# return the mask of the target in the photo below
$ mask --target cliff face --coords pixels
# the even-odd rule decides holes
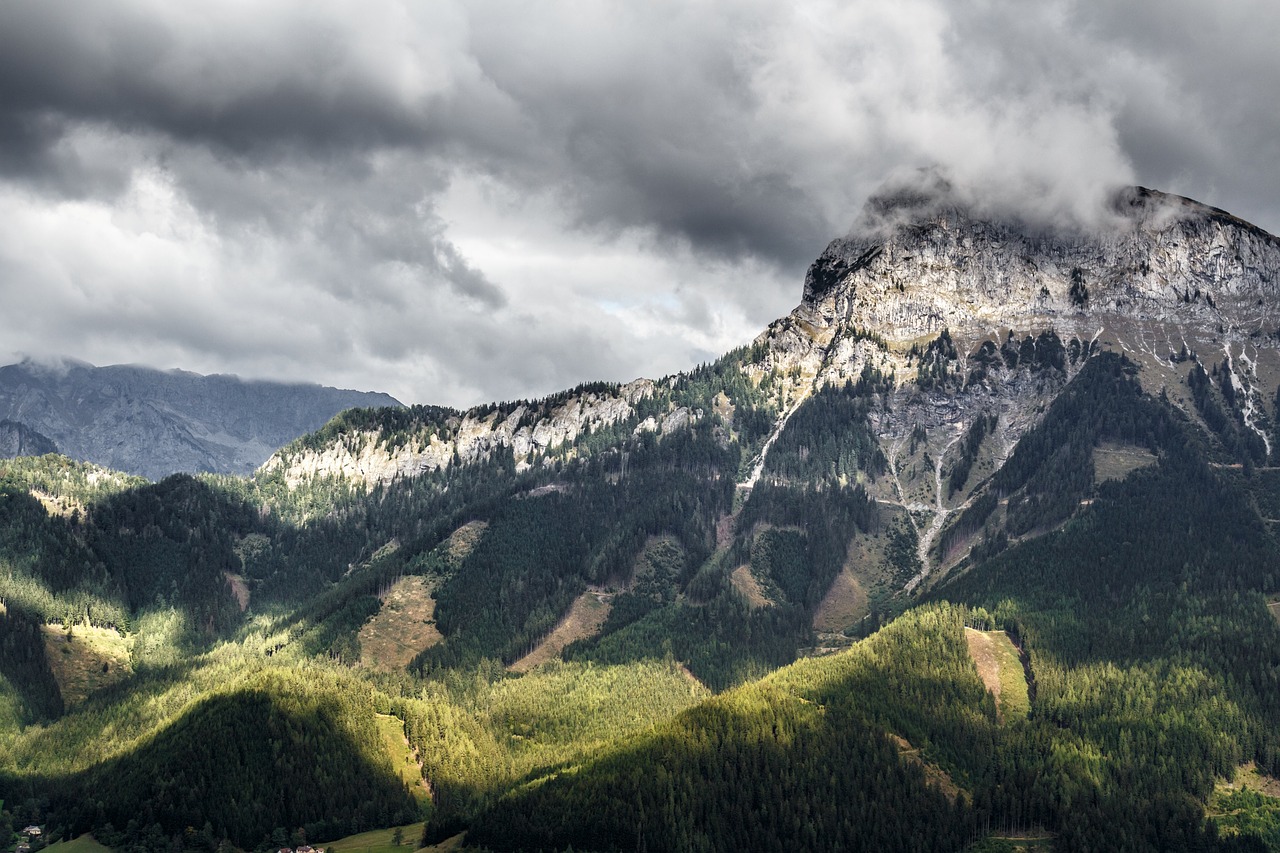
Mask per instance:
[[[530,457],[571,443],[591,431],[612,426],[633,416],[635,404],[653,394],[654,382],[640,379],[615,390],[582,391],[539,402],[518,404],[508,410],[489,406],[462,413],[449,413],[430,422],[425,420],[397,440],[390,440],[383,430],[372,428],[347,432],[342,439],[319,447],[290,446],[273,455],[259,470],[262,475],[280,474],[291,487],[310,477],[343,477],[371,485],[438,470],[453,464],[470,464],[509,449],[518,466],[528,465]]]
[[[6,458],[24,456],[38,456],[57,452],[57,447],[50,439],[21,423],[8,420],[0,420],[0,458]]]
[[[853,233],[833,241],[807,272],[802,303],[788,316],[777,321],[756,341],[770,351],[759,371],[780,368],[828,382],[856,376],[867,364],[895,374],[902,417],[881,418],[890,440],[922,419],[929,427],[961,422],[976,407],[1008,410],[1009,440],[1016,440],[1028,406],[1038,407],[1057,382],[1042,375],[1036,382],[1000,361],[981,365],[980,382],[961,381],[947,393],[925,393],[913,380],[921,367],[917,351],[946,330],[955,347],[954,370],[968,376],[984,340],[999,346],[1050,330],[1064,344],[1086,352],[1098,346],[1123,351],[1144,368],[1144,382],[1157,388],[1180,385],[1185,360],[1223,361],[1245,396],[1264,398],[1280,368],[1280,240],[1224,212],[1190,200],[1136,187],[1116,194],[1110,222],[1093,232],[1051,233],[1009,222],[975,217],[954,202],[943,185],[928,193],[873,198]],[[1068,380],[1081,362],[1071,358],[1058,379]]]
[[[53,368],[27,362],[0,368],[0,416],[50,440],[66,455],[157,480],[177,471],[249,474],[280,446],[321,426],[341,410],[355,406],[400,406],[389,395],[341,390],[310,385],[243,381],[233,376],[203,376],[181,371],[161,371],[132,366],[95,367],[85,364],[68,364]],[[8,455],[26,454],[26,449],[17,449]]]
[[[907,209],[885,200],[874,206],[853,235],[833,241],[806,275],[803,302],[791,318],[822,331],[853,325],[895,342],[949,330],[953,335],[980,337],[1005,329],[1056,328],[1060,335],[1093,334],[1104,315],[1196,327],[1223,327],[1223,334],[1239,336],[1275,331],[1276,307],[1280,294],[1280,240],[1221,211],[1185,199],[1135,187],[1117,195],[1111,225],[1093,233],[1063,234],[1036,233],[1009,223],[976,220],[941,197],[932,205]]]

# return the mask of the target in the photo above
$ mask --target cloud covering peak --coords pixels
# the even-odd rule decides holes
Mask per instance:
[[[49,0],[0,5],[0,301],[0,330],[13,352],[60,353],[100,363],[127,361],[384,390],[404,400],[456,404],[541,394],[591,378],[623,379],[681,369],[745,341],[798,300],[804,267],[832,237],[849,229],[867,197],[893,173],[934,165],[970,200],[1040,222],[1095,222],[1115,186],[1138,182],[1201,198],[1273,229],[1280,223],[1280,177],[1273,173],[1280,118],[1258,108],[1280,62],[1258,32],[1276,31],[1280,13],[1267,4],[1134,3],[878,0],[858,3],[562,2],[375,3],[287,0],[190,5],[137,0],[87,4]]]

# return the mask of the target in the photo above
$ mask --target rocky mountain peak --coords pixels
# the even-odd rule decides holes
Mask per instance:
[[[1100,316],[1113,315],[1143,320],[1223,326],[1223,333],[1275,332],[1280,290],[1280,240],[1222,211],[1191,200],[1139,187],[1122,190],[1113,198],[1111,223],[1085,231],[1057,232],[970,213],[940,177],[927,185],[889,190],[872,198],[852,234],[834,240],[807,271],[803,300],[793,316],[819,330],[851,325],[890,340],[908,340],[946,330],[973,338],[1007,329],[1055,328],[1060,333],[1094,333]]]

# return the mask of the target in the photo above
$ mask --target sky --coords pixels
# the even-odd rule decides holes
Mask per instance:
[[[1112,187],[1135,183],[1193,197],[1280,233],[1279,5],[1272,0],[1081,0],[892,0],[693,2],[614,0],[335,1],[0,0],[0,360],[73,358],[97,364],[129,363],[389,392],[404,402],[458,405],[541,396],[586,381],[655,377],[689,368],[746,343],[798,303],[807,264],[853,224],[866,198],[889,177],[935,167],[992,207],[1063,224],[1089,223]]]

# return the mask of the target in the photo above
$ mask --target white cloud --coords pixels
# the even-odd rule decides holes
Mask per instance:
[[[1134,180],[1193,195],[1276,227],[1280,181],[1268,167],[1280,150],[1280,119],[1265,108],[1279,62],[1267,38],[1280,15],[1265,4],[1138,3],[905,0],[715,3],[550,0],[535,7],[512,0],[362,4],[276,0],[205,5],[133,0],[89,5],[51,1],[0,6],[0,299],[0,333],[11,350],[382,389],[408,400],[458,404],[538,394],[594,378],[624,379],[681,369],[745,341],[798,299],[805,264],[855,220],[864,199],[894,171],[940,165],[980,207],[1056,222],[1092,222],[1105,189]]]

